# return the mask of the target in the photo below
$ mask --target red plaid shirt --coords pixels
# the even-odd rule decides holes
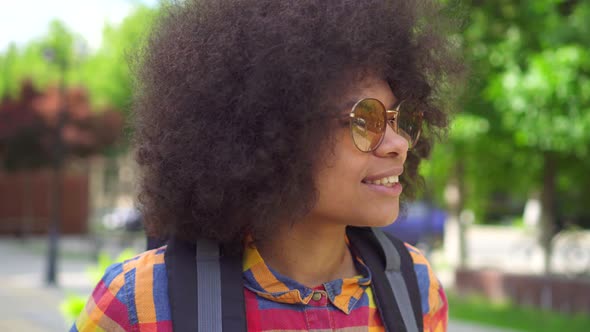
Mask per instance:
[[[362,274],[354,278],[335,280],[313,288],[309,288],[275,272],[265,264],[255,247],[248,247],[245,252],[243,260],[243,275],[248,331],[362,331],[385,331],[370,287],[371,273],[360,259],[356,259],[357,270]],[[155,250],[147,251],[128,261],[110,266],[97,286],[71,331],[172,331],[171,317],[167,291],[167,281],[164,257],[165,247]],[[408,245],[413,260],[422,299],[422,308],[425,332],[446,332],[448,308],[444,292],[423,255],[416,249]]]

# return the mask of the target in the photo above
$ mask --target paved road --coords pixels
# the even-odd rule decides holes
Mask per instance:
[[[67,295],[73,293],[87,296],[90,292],[92,287],[86,275],[87,268],[92,265],[90,258],[90,247],[85,239],[68,239],[61,244],[65,251],[69,251],[60,262],[58,283],[61,287],[46,287],[43,281],[45,267],[45,258],[42,253],[45,246],[44,239],[33,239],[25,243],[9,238],[0,238],[0,269],[0,331],[17,332],[56,332],[67,331],[71,323],[64,320],[59,311],[59,305]],[[449,332],[516,332],[496,329],[467,323],[452,321],[449,326]],[[117,247],[111,245],[110,249],[115,252]]]

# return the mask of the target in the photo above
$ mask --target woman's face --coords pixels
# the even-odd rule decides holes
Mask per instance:
[[[363,226],[384,226],[394,221],[398,217],[400,196],[402,189],[401,184],[397,183],[383,185],[384,179],[395,182],[402,172],[408,149],[408,142],[402,137],[394,132],[391,127],[387,126],[385,136],[381,144],[375,151],[367,153],[359,151],[355,146],[351,136],[349,126],[342,126],[337,129],[333,151],[325,153],[324,161],[315,174],[315,183],[319,197],[310,214],[311,220],[328,224]],[[384,80],[369,76],[340,100],[343,115],[347,116],[355,102],[361,99],[370,97],[380,100],[388,109],[392,109],[397,100],[389,86]]]

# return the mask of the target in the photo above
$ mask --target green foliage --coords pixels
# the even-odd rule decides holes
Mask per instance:
[[[81,37],[75,37],[73,33],[66,28],[64,24],[58,21],[54,21],[50,23],[49,33],[41,42],[40,46],[42,47],[41,52],[42,56],[50,63],[55,63],[62,69],[76,62],[76,52],[75,45],[76,39]]]
[[[140,6],[118,26],[106,25],[103,32],[103,42],[101,48],[84,63],[80,70],[80,80],[89,89],[93,104],[99,106],[112,106],[127,113],[132,94],[132,82],[129,63],[137,53],[145,41],[146,35],[158,12],[156,9]]]
[[[23,81],[31,80],[35,88],[42,91],[50,85],[81,86],[88,91],[92,110],[115,110],[122,113],[126,120],[129,114],[129,106],[132,96],[132,82],[129,65],[130,56],[137,54],[159,9],[143,6],[137,6],[134,12],[118,25],[106,25],[103,32],[103,42],[100,49],[88,55],[85,40],[66,28],[62,22],[54,21],[50,24],[49,31],[45,36],[22,47],[10,46],[4,54],[0,54],[0,101],[7,97],[18,98]],[[100,151],[105,154],[115,155],[128,148],[125,140]],[[130,128],[125,127],[126,132]]]
[[[60,310],[65,320],[69,323],[74,321],[80,314],[84,308],[86,303],[86,298],[75,294],[67,294],[65,299],[60,305]]]
[[[570,199],[563,199],[559,206],[562,211],[580,211],[584,204],[582,197],[590,196],[590,175],[586,170],[590,144],[590,27],[587,22],[590,12],[590,3],[586,1],[540,0],[513,1],[509,0],[487,1],[466,1],[464,13],[467,21],[460,36],[466,61],[471,72],[465,93],[461,100],[461,110],[454,120],[447,140],[435,148],[432,158],[423,168],[438,200],[442,201],[444,187],[450,177],[461,176],[465,187],[465,207],[476,211],[476,215],[483,218],[491,208],[493,195],[500,194],[524,202],[528,193],[541,187],[544,163],[542,155],[546,150],[556,156],[559,168],[557,191]],[[457,174],[457,165],[461,165],[460,174]]]
[[[590,54],[588,50],[590,39],[587,33],[588,25],[583,23],[583,17],[589,12],[590,4],[582,1],[531,0],[516,2],[504,0],[500,1],[480,1],[473,5],[470,24],[464,34],[467,56],[479,75],[482,85],[476,87],[478,93],[473,95],[476,99],[484,98],[491,107],[489,111],[498,114],[503,135],[512,139],[513,144],[543,151],[555,151],[582,157],[586,155],[590,140]],[[481,114],[479,110],[469,109],[466,111]],[[475,105],[472,100],[469,106]]]
[[[506,67],[501,74],[493,78],[486,93],[493,100],[501,113],[504,127],[514,133],[514,143],[520,146],[527,146],[545,151],[554,151],[573,154],[581,158],[587,156],[589,145],[580,142],[590,143],[590,52],[580,45],[566,45],[532,54],[525,69],[516,66]]]
[[[36,87],[41,89],[50,84],[55,84],[65,77],[66,85],[82,85],[89,90],[91,101],[94,106],[111,107],[120,110],[127,110],[131,97],[131,79],[129,67],[129,55],[135,54],[145,40],[146,35],[159,10],[144,6],[137,6],[134,12],[117,25],[108,25],[104,28],[102,46],[95,52],[87,54],[87,47],[83,38],[71,31],[61,21],[53,21],[50,25],[47,35],[20,48],[12,44],[5,53],[0,55],[0,98],[6,95],[14,96],[18,94],[21,82],[26,79],[32,79]]]
[[[98,256],[97,264],[89,268],[87,272],[93,283],[98,283],[103,275],[105,270],[111,265],[117,262],[121,262],[125,260],[130,259],[137,254],[131,249],[127,248],[120,253],[117,257],[113,259],[110,255],[104,252],[100,253]]]
[[[55,84],[63,78],[68,84],[75,75],[76,66],[79,62],[79,53],[84,46],[82,38],[67,29],[61,21],[52,21],[47,35],[38,40],[30,42],[22,48],[18,48],[14,44],[8,47],[7,51],[0,58],[0,99],[6,96],[17,97],[21,84],[24,80],[31,79],[37,88],[42,89],[51,84]]]

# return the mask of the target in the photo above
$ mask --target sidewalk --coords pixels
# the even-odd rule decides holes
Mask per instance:
[[[31,250],[31,245],[39,245],[40,243],[29,243],[23,244],[15,240],[2,238],[0,242],[0,258],[3,263],[0,267],[0,315],[0,331],[21,331],[25,332],[50,331],[67,331],[68,327],[59,311],[59,305],[69,292],[88,293],[89,286],[84,282],[86,268],[92,264],[88,261],[72,260],[60,262],[58,269],[59,273],[59,285],[69,285],[65,287],[46,287],[43,280],[46,268],[45,257]]]
[[[45,283],[47,241],[45,237],[34,237],[24,241],[8,237],[0,237],[0,244],[0,275],[0,331],[37,332],[49,332],[68,331],[72,322],[66,322],[60,312],[59,306],[68,294],[77,294],[86,297],[90,295],[93,287],[87,275],[87,269],[95,264],[91,258],[95,249],[95,243],[88,238],[73,237],[63,238],[60,242],[60,257],[57,268],[58,274],[57,287],[48,287]],[[104,244],[102,248],[111,254],[120,252],[122,247],[115,238]],[[134,248],[144,248],[146,245],[132,240]]]
[[[489,327],[471,323],[465,322],[449,321],[448,332],[519,332],[515,330],[501,329]]]
[[[24,242],[11,238],[0,238],[0,259],[3,263],[0,267],[0,331],[37,332],[60,332],[69,330],[71,322],[65,322],[59,310],[60,304],[67,295],[73,293],[88,296],[92,290],[92,286],[86,274],[87,267],[94,265],[90,258],[92,250],[92,244],[85,238],[67,238],[62,241],[60,247],[64,253],[59,265],[58,283],[59,287],[47,287],[44,283],[44,275],[46,269],[44,251],[47,241],[43,238],[35,238]],[[452,321],[449,325],[448,332],[517,332],[505,330],[490,328],[468,323]],[[106,245],[109,252],[116,252],[118,248],[117,244],[110,243]],[[141,243],[135,243],[134,248],[141,247]]]

